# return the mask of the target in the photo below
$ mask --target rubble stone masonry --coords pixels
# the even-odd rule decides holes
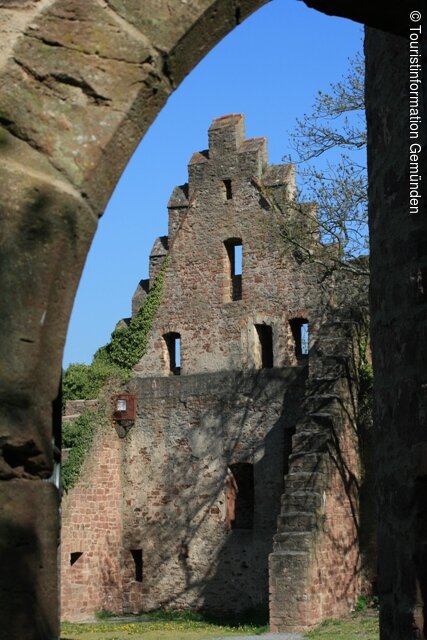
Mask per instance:
[[[322,268],[285,249],[277,231],[275,202],[280,202],[285,223],[307,229],[306,242],[318,243],[313,206],[307,207],[309,224],[301,222],[301,213],[288,204],[296,191],[293,165],[268,165],[266,139],[245,139],[243,116],[234,114],[214,120],[209,130],[209,150],[195,153],[189,162],[189,183],[174,189],[169,202],[169,234],[155,241],[150,258],[150,282],[140,282],[133,299],[134,315],[168,254],[163,297],[149,337],[147,349],[125,390],[137,398],[135,423],[116,433],[111,424],[95,442],[77,485],[65,498],[63,510],[62,577],[63,617],[71,619],[90,617],[98,608],[130,613],[165,606],[236,614],[269,602],[273,630],[309,628],[324,618],[346,613],[353,606],[362,585],[362,560],[359,545],[359,481],[361,477],[357,432],[356,320],[350,294],[357,289],[355,279],[343,272],[326,277]],[[356,299],[359,310],[366,306],[366,296]]]

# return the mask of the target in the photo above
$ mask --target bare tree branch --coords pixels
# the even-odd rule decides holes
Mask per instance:
[[[366,126],[364,108],[364,60],[359,52],[349,63],[349,70],[341,81],[331,84],[329,92],[319,91],[315,99],[312,112],[297,121],[295,130],[290,134],[291,144],[296,154],[295,158],[285,158],[298,166],[300,180],[304,187],[303,192],[291,202],[279,202],[276,193],[262,194],[275,209],[275,224],[284,242],[296,247],[313,261],[313,254],[328,254],[326,262],[354,272],[367,274],[366,267],[362,268],[356,258],[368,252],[367,203],[367,171],[364,151],[366,147]],[[299,202],[302,197],[317,203],[316,229],[307,235],[307,222],[302,221],[307,212],[307,207]],[[312,240],[317,233],[317,249]],[[289,211],[293,211],[291,224]],[[318,162],[323,156],[326,162]]]

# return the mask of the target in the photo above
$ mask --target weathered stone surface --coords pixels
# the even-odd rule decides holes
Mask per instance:
[[[353,606],[360,583],[356,523],[358,517],[357,495],[347,496],[351,472],[356,478],[359,467],[354,424],[348,419],[354,408],[348,394],[355,365],[349,359],[354,350],[348,291],[354,279],[342,273],[326,280],[318,265],[300,264],[293,255],[283,256],[282,245],[276,243],[271,210],[260,194],[265,175],[274,189],[291,194],[294,190],[294,168],[267,166],[266,139],[245,140],[243,117],[237,114],[217,118],[209,128],[209,150],[194,154],[189,164],[188,186],[175,188],[169,202],[171,238],[156,239],[150,255],[150,283],[153,282],[168,254],[163,295],[148,341],[147,349],[126,389],[137,398],[136,425],[122,432],[122,472],[111,463],[111,477],[98,477],[105,464],[105,451],[93,452],[80,487],[90,486],[95,497],[100,490],[100,508],[107,485],[122,492],[120,543],[114,551],[109,542],[110,528],[86,515],[87,491],[76,488],[67,499],[63,529],[64,550],[82,529],[80,571],[68,566],[63,572],[64,617],[91,615],[101,601],[117,612],[151,610],[163,605],[235,614],[268,601],[268,556],[273,549],[273,536],[279,526],[270,570],[275,623],[279,629],[309,628],[326,616],[337,616]],[[253,474],[253,498],[245,497],[248,513],[238,527],[239,493],[245,491],[233,474],[234,465],[247,465]],[[297,338],[293,330],[294,317],[310,320],[310,355],[297,358]],[[87,577],[104,564],[108,548],[111,581],[86,579],[88,596],[82,605],[81,587]],[[238,294],[234,295],[234,242],[244,247]],[[284,575],[276,572],[274,556],[285,554],[289,561]],[[305,593],[313,591],[310,606],[292,609],[289,599],[303,602]],[[330,378],[316,381],[320,359],[329,365]],[[143,557],[143,575],[136,579],[131,557]],[[180,363],[176,363],[171,337],[180,339]],[[327,307],[332,289],[341,311]],[[269,329],[270,343],[267,349],[259,329]],[[316,461],[319,473],[306,473]],[[354,497],[353,518],[348,503]],[[319,577],[323,569],[327,582]]]
[[[275,232],[273,214],[263,202],[260,190],[265,174],[270,185],[272,172],[268,164],[266,139],[245,140],[243,117],[236,114],[215,119],[209,130],[209,150],[194,154],[189,164],[189,183],[171,195],[169,228],[172,232],[172,242],[165,238],[156,239],[150,258],[150,282],[157,276],[162,260],[169,251],[170,261],[165,275],[164,300],[150,336],[146,355],[136,369],[138,373],[151,376],[168,375],[170,370],[169,356],[164,336],[172,332],[181,335],[181,373],[186,374],[232,369],[258,368],[260,355],[256,327],[263,324],[272,328],[274,366],[285,366],[298,364],[290,321],[296,318],[305,318],[310,321],[310,349],[316,344],[318,309],[326,304],[327,294],[323,295],[320,281],[324,274],[312,264],[299,265],[292,256],[283,256],[282,245]],[[244,276],[240,277],[239,300],[233,299],[230,254],[234,241],[242,244]],[[276,198],[294,192],[294,171],[288,168],[280,173],[276,169]],[[337,358],[333,358],[329,370],[331,376],[343,370]],[[328,360],[324,357],[311,363],[318,373],[322,362],[326,368]],[[328,354],[332,348],[329,343],[322,349]],[[226,182],[231,190],[227,197]]]
[[[57,337],[65,334],[73,299],[73,290],[64,293],[68,287],[76,288],[79,275],[76,265],[82,264],[96,225],[96,220],[85,202],[35,150],[2,130],[0,171],[3,188],[0,197],[2,248],[2,261],[0,267],[0,287],[3,295],[13,300],[13,304],[4,305],[0,321],[0,331],[8,338],[0,343],[0,357],[2,364],[2,376],[0,387],[2,398],[0,429],[3,452],[1,474],[9,477],[35,474],[50,475],[52,460],[51,446],[52,430],[51,404],[57,393],[61,368],[62,346]]]
[[[85,180],[98,164],[104,149],[119,130],[132,105],[146,86],[157,86],[158,92],[162,85],[161,72],[162,58],[141,34],[125,31],[113,12],[99,6],[74,0],[65,11],[54,5],[52,13],[40,15],[29,27],[25,36],[14,50],[13,59],[9,64],[6,83],[0,97],[0,110],[2,118],[14,134],[28,141],[46,154],[52,164],[65,173],[72,183],[81,188]],[[141,130],[126,143],[135,146],[143,134]],[[104,184],[108,197],[110,188]]]
[[[57,584],[57,551],[59,544],[58,529],[59,511],[59,499],[56,487],[48,482],[37,480],[14,480],[0,483],[0,549],[2,573],[2,582],[0,590],[0,623],[3,637],[26,640],[56,640],[59,636],[59,628],[57,614],[58,601]]]
[[[408,41],[370,29],[366,36],[367,72],[367,106],[370,182],[369,186],[372,278],[371,291],[373,360],[375,377],[376,423],[376,459],[379,523],[379,593],[381,600],[381,640],[402,640],[426,637],[425,603],[427,591],[425,482],[426,474],[422,453],[426,445],[426,373],[427,304],[423,275],[426,263],[426,231],[425,198],[427,129],[420,126],[418,139],[409,139],[409,102]],[[409,156],[411,143],[418,143],[422,148],[419,161],[411,167],[419,177],[419,192],[422,196],[418,213],[410,213],[409,188]],[[418,104],[419,116],[425,119],[422,109],[424,87],[420,92]],[[394,61],[392,70],[388,63],[391,56]],[[421,34],[418,48],[421,55]],[[415,57],[417,49],[411,49]]]
[[[121,440],[107,426],[85,464],[79,484],[67,496],[63,506],[62,591],[64,619],[82,619],[102,607],[117,611],[151,610],[165,603],[174,606],[237,612],[265,599],[267,592],[267,564],[283,482],[283,428],[296,410],[303,372],[294,369],[274,370],[255,373],[223,372],[212,374],[132,380],[129,390],[137,396],[138,418],[126,439]],[[255,465],[255,492],[263,498],[256,501],[254,530],[230,531],[226,522],[225,477],[228,465],[242,459],[251,460]],[[143,582],[136,582],[131,549],[143,551]],[[287,416],[281,417],[284,385],[288,388]],[[74,550],[84,553],[74,566],[70,566],[70,555]],[[109,568],[97,577],[101,566]]]
[[[132,317],[135,316],[142,304],[148,292],[149,288],[149,279],[144,279],[139,282],[137,287],[133,295],[132,300]]]
[[[407,131],[403,114],[408,110],[401,98],[407,85],[407,41],[389,39],[376,32],[369,34],[366,50],[369,55],[367,92],[371,197],[371,240],[373,248],[373,283],[373,318],[379,322],[373,333],[376,372],[379,382],[377,395],[381,443],[379,487],[401,485],[413,492],[415,473],[409,452],[424,442],[423,415],[425,404],[421,391],[424,381],[420,378],[425,362],[424,300],[425,244],[421,215],[416,222],[407,218]],[[69,166],[82,181],[79,192],[89,197],[96,215],[101,212],[131,152],[164,103],[171,85],[191,69],[199,59],[238,19],[263,3],[258,1],[208,3],[194,0],[191,13],[186,3],[173,0],[158,13],[159,23],[147,26],[147,34],[158,31],[164,39],[160,82],[154,72],[147,81],[134,104],[125,106],[121,123],[113,122],[112,139],[101,138],[104,152],[91,148],[91,159],[80,157],[87,174],[78,173],[69,157],[82,155],[80,141],[68,133],[60,114],[69,110],[60,97],[48,101],[39,82],[29,79],[13,60],[14,50],[25,49],[31,23],[55,14],[65,14],[70,3],[47,0],[5,0],[1,3],[0,30],[2,47],[0,64],[2,75],[0,103],[7,109],[7,117],[0,116],[1,122],[15,136],[25,140],[30,156],[30,147],[43,150],[39,155],[39,165],[46,174],[44,157],[51,163],[53,147],[60,167],[62,138],[65,142],[63,151]],[[57,322],[40,325],[38,343],[50,345],[49,357],[39,350],[41,360],[31,374],[23,372],[25,384],[15,383],[16,399],[11,402],[12,390],[1,387],[3,403],[8,414],[8,433],[27,423],[31,440],[34,429],[34,405],[43,416],[44,426],[35,429],[46,433],[59,374],[59,360],[72,298],[92,229],[72,267],[67,263],[69,279],[61,280],[56,290],[59,303],[55,307]],[[384,581],[384,601],[381,625],[384,639],[408,639],[414,603],[413,562],[424,568],[420,544],[422,537],[416,525],[408,532],[408,523],[402,523],[392,510],[392,494],[381,488],[381,511],[384,527],[380,531],[384,556],[380,564],[380,573],[392,577]],[[58,249],[53,245],[51,269],[46,271],[47,253],[41,263],[39,252],[32,258],[26,243],[22,244],[23,255],[7,252],[5,263],[9,276],[2,303],[8,317],[3,335],[9,341],[9,329],[14,323],[16,293],[33,278],[38,282],[58,269]],[[380,13],[372,3],[311,1],[306,3],[328,12],[342,14],[388,30],[406,33],[409,3],[399,3],[398,27],[394,3]],[[13,204],[8,210],[5,231],[9,245],[18,244],[22,227],[14,224],[14,212],[28,206],[28,191],[26,183],[21,197],[13,186]],[[138,6],[123,2],[114,6],[120,28],[133,42],[141,17]],[[8,372],[9,364],[22,373],[23,347],[12,340],[6,366],[1,368],[8,381],[16,374]],[[27,318],[32,327],[52,295],[50,285],[42,291],[33,316],[30,309]],[[68,94],[66,99],[79,107],[79,100],[89,99],[82,86],[70,87],[57,81]],[[46,132],[34,141],[38,116],[44,119]],[[417,491],[413,516],[416,524],[423,509]],[[48,454],[43,454],[44,462],[36,465],[38,473],[45,473]],[[86,4],[92,8],[107,9],[107,5],[99,1]],[[215,7],[228,14],[211,20]],[[407,562],[410,580],[400,580]],[[22,328],[22,309],[16,309],[18,324]],[[417,610],[416,615],[418,630],[424,625]],[[391,372],[402,381],[401,385],[388,377]],[[21,90],[20,83],[31,92],[31,99]],[[399,554],[395,565],[393,560],[401,547],[408,552]],[[34,625],[29,621],[28,634],[32,634]],[[112,37],[108,20],[104,27]],[[24,629],[15,638],[25,638]],[[132,55],[122,38],[127,55]],[[26,170],[24,162],[16,171]],[[41,99],[47,111],[40,110]],[[67,74],[66,65],[59,73]],[[154,14],[150,9],[148,23]],[[406,400],[408,390],[412,400]]]
[[[122,494],[120,480],[122,457],[120,441],[115,431],[110,424],[103,424],[97,434],[96,444],[85,461],[81,474],[82,481],[63,497],[62,505],[61,546],[61,615],[63,619],[83,620],[93,616],[96,611],[115,609],[122,596],[123,589],[120,564],[125,552],[122,548]],[[75,505],[75,509],[70,509],[70,503]],[[76,410],[72,405],[69,410]]]
[[[345,360],[341,355],[335,355],[339,365],[334,375],[318,380],[319,361],[332,361],[330,353],[339,350],[331,347],[334,340],[345,347],[342,351],[350,353],[346,346],[353,342],[348,322],[332,322],[320,325],[316,343],[309,357],[309,373],[305,397],[292,441],[292,454],[289,458],[289,472],[285,479],[285,489],[281,501],[281,510],[278,520],[278,532],[274,538],[274,548],[269,560],[270,602],[270,625],[273,630],[304,630],[316,625],[323,619],[338,617],[350,609],[357,595],[369,579],[369,569],[372,573],[372,555],[368,558],[360,533],[366,526],[365,522],[361,525],[359,442],[357,436],[357,405],[351,404],[357,395],[354,377],[355,363],[347,355],[347,366],[343,367]],[[325,399],[331,412],[325,412]]]

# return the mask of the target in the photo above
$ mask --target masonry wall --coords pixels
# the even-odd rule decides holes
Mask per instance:
[[[323,619],[348,613],[360,592],[362,575],[358,532],[359,512],[357,485],[360,479],[357,441],[348,371],[343,376],[342,358],[334,362],[325,342],[314,346],[309,365],[253,371],[133,379],[126,389],[137,397],[137,421],[122,439],[111,426],[100,433],[82,472],[78,485],[66,496],[63,504],[62,585],[62,619],[86,619],[103,609],[119,612],[134,612],[162,607],[203,609],[216,613],[238,613],[270,600],[272,629],[298,630],[312,627]],[[246,529],[231,529],[227,511],[227,472],[234,463],[252,463],[254,472],[254,498],[253,527]],[[132,551],[140,553],[142,572],[138,578]],[[84,552],[75,564],[70,567],[70,553]],[[330,323],[331,333],[337,333],[337,323]],[[338,348],[342,356],[345,350],[342,341]]]
[[[84,463],[79,480],[75,487],[63,496],[60,557],[61,561],[61,616],[63,620],[83,620],[93,617],[96,611],[107,610],[122,611],[122,500],[121,464],[122,456],[120,441],[112,424],[100,425],[93,445]],[[74,554],[82,554],[78,558]]]
[[[150,258],[150,282],[139,283],[132,302],[135,314],[168,256],[162,300],[148,339],[148,347],[125,390],[136,397],[137,414],[134,426],[95,443],[81,480],[65,504],[63,597],[70,616],[90,616],[99,608],[133,612],[167,606],[237,614],[270,600],[271,623],[274,630],[302,629],[351,609],[361,586],[358,503],[359,457],[355,416],[357,410],[352,307],[363,308],[366,294],[362,282],[339,271],[334,275],[282,247],[274,222],[277,212],[273,201],[280,201],[285,222],[296,227],[315,248],[320,249],[313,208],[303,224],[289,201],[296,190],[292,165],[268,165],[265,138],[245,140],[243,116],[232,115],[215,120],[209,130],[209,149],[195,154],[189,164],[189,183],[175,189],[169,202],[169,235],[156,239]],[[293,323],[309,322],[308,349],[302,354]],[[72,567],[65,564],[71,548],[86,541],[87,552]],[[233,247],[241,243],[243,250],[242,274],[233,272]],[[253,478],[253,491],[238,484],[241,468]],[[180,336],[180,365],[171,356],[171,342]],[[91,565],[95,573],[86,598],[81,594]],[[246,491],[246,520],[237,527],[239,509]]]
[[[427,520],[427,447],[426,428],[427,400],[426,389],[427,283],[425,191],[427,134],[425,108],[427,98],[425,76],[416,64],[424,66],[426,58],[425,6],[419,2],[424,24],[401,20],[405,38],[368,29],[366,35],[367,74],[368,165],[370,170],[369,205],[373,277],[370,292],[375,389],[376,451],[376,482],[379,517],[379,581],[381,640],[423,639],[427,637],[427,534],[425,524]],[[408,58],[411,50],[413,79],[424,77],[418,93],[410,91]],[[419,122],[418,138],[410,138],[409,105],[411,96],[414,122]]]
[[[140,607],[147,610],[161,606],[193,608],[237,614],[267,601],[268,585],[268,555],[271,551],[293,429],[303,389],[305,374],[304,368],[262,370],[256,373],[226,372],[177,378],[135,379],[130,388],[137,395],[138,416],[134,427],[124,442],[123,472],[126,489],[123,526],[124,546],[138,546],[143,549],[145,594],[141,592]],[[254,483],[253,526],[232,529],[227,516],[227,475],[231,466],[237,463],[248,463],[253,467]]]
[[[343,616],[351,610],[359,594],[366,588],[369,574],[372,570],[361,546],[360,525],[360,488],[362,477],[360,457],[357,370],[357,337],[354,320],[350,321],[330,317],[321,328],[319,339],[310,357],[308,378],[300,416],[296,425],[278,525],[273,552],[270,557],[270,622],[272,630],[303,630],[311,628],[325,619]]]
[[[275,198],[284,202],[295,192],[294,168],[290,165],[267,165],[267,139],[245,139],[243,117],[238,114],[214,120],[209,130],[209,149],[194,154],[189,162],[189,183],[175,189],[169,202],[169,229],[168,252],[160,238],[155,242],[151,256],[150,276],[158,271],[158,255],[169,255],[162,303],[155,321],[145,356],[135,368],[136,375],[169,375],[168,354],[163,336],[172,332],[181,336],[181,374],[258,368],[255,324],[266,324],[273,328],[274,366],[296,365],[295,350],[288,320],[301,316],[311,322],[311,336],[315,338],[322,295],[320,284],[322,275],[313,265],[301,264],[291,255],[283,255],[283,243],[279,238],[273,212],[265,196],[270,191]],[[242,299],[232,300],[232,286],[227,242],[242,242],[243,260],[241,282]],[[285,203],[283,216],[291,225],[294,214]],[[227,199],[226,181],[230,184],[231,197]]]
[[[193,376],[133,379],[128,390],[136,395],[138,411],[136,423],[122,440],[111,426],[102,428],[85,463],[78,485],[64,497],[61,553],[62,569],[62,619],[86,620],[102,609],[118,612],[136,612],[165,606],[203,609],[216,613],[225,612],[238,613],[267,601],[268,587],[268,555],[271,550],[293,431],[304,386],[306,371],[305,366],[256,372],[225,372]],[[227,512],[227,472],[230,465],[243,462],[253,465],[254,481],[253,525],[246,529],[232,529]],[[138,576],[132,552],[140,552],[143,574]],[[71,554],[82,552],[81,557],[71,566]]]

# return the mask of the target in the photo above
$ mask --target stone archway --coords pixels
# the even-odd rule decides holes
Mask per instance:
[[[63,344],[76,286],[98,219],[127,160],[171,92],[203,56],[240,21],[267,0],[146,0],[97,0],[90,5],[82,0],[0,0],[2,37],[0,107],[2,254],[0,286],[3,296],[1,361],[2,421],[1,433],[2,537],[3,566],[0,611],[9,638],[58,638],[56,581],[57,495],[53,485],[43,481],[51,474],[53,404],[58,388]],[[382,621],[384,638],[408,638],[413,621],[422,634],[425,579],[420,573],[425,563],[422,544],[423,530],[415,528],[425,509],[421,491],[426,473],[422,455],[415,472],[411,464],[414,447],[425,447],[425,437],[418,428],[422,421],[422,369],[425,341],[420,332],[419,305],[425,303],[422,233],[426,223],[420,218],[407,220],[404,177],[408,167],[405,131],[400,119],[406,98],[406,41],[398,35],[386,35],[370,30],[367,43],[368,63],[368,118],[370,145],[372,262],[373,270],[373,340],[382,451],[379,490],[384,512],[385,567],[388,552],[398,557],[391,576],[384,571],[383,588],[386,603]],[[352,3],[309,1],[309,5],[402,35],[406,17],[397,1],[384,18],[365,4]],[[405,515],[393,513],[390,491],[407,491]],[[408,248],[400,261],[388,259],[403,228]],[[395,357],[399,359],[400,380],[387,378]],[[402,427],[408,420],[415,428],[406,432],[402,452]],[[392,583],[409,566],[410,580]],[[418,335],[416,352],[402,347]],[[414,402],[405,408],[402,397],[407,390]],[[386,147],[389,159],[385,164],[380,157]],[[392,323],[397,310],[401,311],[397,325]],[[395,598],[401,603],[392,612]],[[393,429],[385,431],[390,419]]]
[[[52,461],[52,404],[58,392],[63,345],[76,288],[97,222],[128,159],[172,91],[217,41],[266,0],[199,0],[191,3],[181,2],[138,2],[18,0],[1,4],[3,48],[1,60],[0,130],[2,189],[1,201],[3,266],[0,279],[5,305],[1,325],[2,335],[8,338],[2,344],[2,481],[2,531],[5,585],[1,601],[2,620],[11,637],[53,638],[58,636],[58,615],[56,565],[58,496],[52,484],[42,481],[50,476]],[[15,574],[13,581],[5,576]]]

